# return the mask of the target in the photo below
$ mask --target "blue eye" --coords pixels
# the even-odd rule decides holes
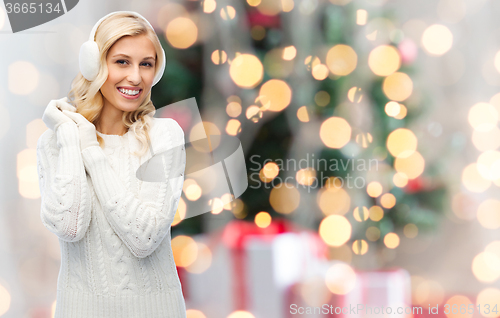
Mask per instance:
[[[128,61],[124,60],[117,60],[116,63],[121,65],[125,65],[120,62],[124,62],[128,63]],[[144,62],[143,64],[149,67],[153,67],[152,63],[148,62]]]

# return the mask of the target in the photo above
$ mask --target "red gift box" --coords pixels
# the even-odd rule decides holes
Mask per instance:
[[[285,317],[285,294],[287,287],[300,280],[304,272],[312,267],[315,262],[326,262],[327,246],[314,231],[301,229],[289,221],[283,219],[273,220],[267,228],[261,228],[250,222],[239,220],[229,222],[222,231],[211,235],[200,236],[198,239],[205,242],[213,252],[212,264],[206,272],[199,274],[193,274],[183,270],[182,279],[187,291],[185,295],[188,307],[200,310],[209,318],[225,317],[236,310],[243,310],[251,312],[257,317],[269,317],[276,318]]]

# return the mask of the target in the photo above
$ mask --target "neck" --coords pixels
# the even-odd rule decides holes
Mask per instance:
[[[98,120],[96,124],[96,130],[104,134],[113,135],[123,135],[127,132],[127,128],[123,125],[122,116],[124,112],[114,107],[109,105],[105,102]]]

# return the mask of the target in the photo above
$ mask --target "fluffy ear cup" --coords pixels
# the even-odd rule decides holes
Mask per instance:
[[[118,13],[128,13],[136,16],[146,22],[153,31],[155,30],[150,23],[141,15],[136,12],[130,11],[115,11],[101,18],[93,27],[88,41],[82,44],[79,55],[79,65],[81,74],[89,81],[93,81],[97,77],[100,67],[100,61],[99,57],[100,53],[97,43],[95,41],[95,34],[97,29],[101,22],[111,15]],[[166,56],[162,47],[161,52],[157,52],[157,58],[158,68],[153,82],[153,86],[159,82],[164,72],[166,61]]]
[[[88,41],[82,44],[80,49],[79,60],[79,64],[80,70],[82,74],[87,80],[92,81],[97,77],[99,70],[100,65],[99,56],[99,49],[97,43],[93,41]]]

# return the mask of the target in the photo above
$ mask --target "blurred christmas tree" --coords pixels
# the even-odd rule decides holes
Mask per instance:
[[[446,190],[442,184],[436,162],[425,162],[425,149],[421,148],[412,127],[432,103],[413,81],[418,48],[412,40],[406,37],[390,11],[372,1],[332,0],[328,2],[304,1],[294,4],[292,0],[257,2],[248,0],[244,5],[210,9],[210,1],[201,2],[200,15],[211,17],[203,21],[204,27],[212,30],[205,43],[184,49],[175,48],[168,42],[163,43],[168,57],[167,71],[162,81],[153,90],[153,103],[163,105],[194,96],[200,101],[203,85],[209,86],[214,83],[202,83],[203,52],[216,48],[207,54],[212,60],[203,59],[219,73],[208,74],[220,83],[212,85],[227,108],[223,110],[227,120],[226,132],[236,136],[248,135],[245,153],[248,169],[259,167],[256,173],[249,171],[249,187],[238,201],[245,204],[234,215],[252,222],[258,212],[266,211],[273,217],[294,217],[294,214],[307,213],[314,216],[313,228],[332,232],[337,229],[327,227],[325,220],[334,214],[346,219],[352,227],[345,239],[324,239],[330,246],[341,246],[348,242],[358,241],[352,247],[355,253],[364,255],[363,246],[368,247],[367,239],[382,247],[395,248],[401,234],[409,238],[415,237],[419,231],[431,230],[438,224]],[[315,164],[299,171],[286,170],[281,164],[289,159],[299,160],[292,149],[303,149],[328,165]],[[273,180],[283,180],[293,175],[295,187],[309,187],[306,194],[296,191],[275,192],[273,201]],[[201,231],[200,218],[196,217],[181,222],[174,231],[193,233]],[[314,196],[317,205],[307,209],[318,210],[316,214],[298,207],[305,195]],[[229,125],[231,120],[237,120],[236,130]],[[346,180],[359,181],[348,187]],[[365,163],[364,169],[358,169],[360,160]],[[239,67],[231,64],[238,58]],[[251,52],[246,51],[247,38]],[[374,159],[376,168],[370,168]],[[257,76],[262,67],[262,76]]]

